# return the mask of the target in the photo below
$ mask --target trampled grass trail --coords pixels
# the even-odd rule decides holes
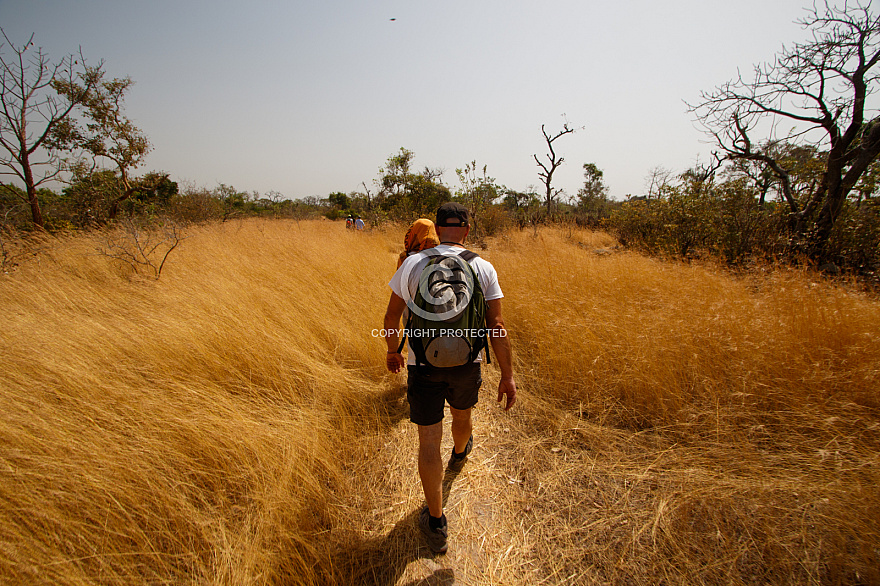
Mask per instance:
[[[581,584],[880,583],[880,401],[880,302],[804,272],[776,269],[737,278],[709,266],[666,263],[618,250],[608,235],[565,229],[516,230],[474,247],[499,269],[521,400],[509,414],[495,407],[496,369],[486,367],[481,401],[475,411],[475,451],[459,475],[446,479],[451,548],[446,556],[431,556],[414,522],[423,501],[415,465],[416,430],[409,421],[402,376],[384,372],[384,344],[372,332],[380,327],[404,227],[349,233],[340,223],[247,220],[191,228],[157,280],[141,277],[96,251],[107,236],[97,233],[49,241],[41,252],[1,279],[0,397],[0,577],[4,582],[35,584]],[[447,427],[443,453],[452,446]]]

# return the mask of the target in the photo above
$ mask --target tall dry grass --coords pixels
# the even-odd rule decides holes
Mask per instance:
[[[422,498],[415,470],[415,433],[408,421],[401,377],[384,373],[384,344],[370,335],[380,326],[403,229],[351,234],[337,223],[250,220],[193,228],[156,281],[140,278],[98,253],[102,234],[62,239],[1,280],[0,394],[0,577],[12,583],[439,584],[677,583],[878,583],[880,562],[880,416],[876,391],[880,369],[880,303],[798,271],[736,278],[707,266],[669,264],[614,250],[607,235],[551,229],[507,233],[478,251],[496,265],[505,294],[504,310],[514,346],[521,400],[511,414],[490,408],[497,371],[487,367],[484,398],[476,412],[476,450],[461,476],[446,478],[452,545],[446,558],[430,558],[413,522]]]
[[[372,399],[383,391],[383,348],[368,336],[386,296],[383,282],[373,274],[377,249],[394,262],[382,236],[340,234],[336,225],[244,222],[194,229],[159,281],[139,279],[96,251],[105,236],[68,238],[0,283],[0,304],[3,314],[0,439],[2,447],[0,573],[13,581],[56,583],[199,581],[241,584],[293,575],[306,584],[333,574],[312,536],[328,529],[328,504],[341,480],[341,446],[369,430],[352,424],[353,417],[375,420],[380,407]]]
[[[880,422],[878,416],[880,377],[880,306],[876,300],[823,281],[814,274],[780,269],[738,279],[707,266],[666,263],[631,254],[597,255],[591,233],[547,232],[511,235],[492,256],[508,294],[506,303],[523,386],[549,404],[549,426],[577,464],[548,463],[539,450],[523,463],[536,497],[532,515],[541,538],[536,540],[556,578],[643,583],[878,583],[880,563]],[[559,409],[569,415],[563,424]]]

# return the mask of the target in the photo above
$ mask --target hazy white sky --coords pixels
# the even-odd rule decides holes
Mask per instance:
[[[679,172],[708,157],[710,149],[684,104],[757,63],[772,59],[783,45],[806,39],[807,32],[795,23],[810,0],[545,0],[374,0],[244,0],[0,0],[0,25],[15,43],[25,43],[30,35],[55,59],[80,48],[91,63],[103,59],[110,77],[130,76],[136,82],[126,102],[126,113],[147,134],[154,148],[141,171],[164,170],[177,180],[212,188],[222,183],[247,191],[277,191],[290,198],[360,190],[362,180],[370,185],[387,158],[402,146],[415,152],[415,165],[445,168],[444,181],[454,189],[458,185],[455,170],[474,160],[500,183],[521,190],[540,183],[532,155],[546,152],[540,125],[557,132],[565,122],[585,128],[554,143],[565,160],[553,183],[573,195],[583,183],[582,164],[593,161],[603,170],[613,198],[643,193],[647,174],[658,165]]]

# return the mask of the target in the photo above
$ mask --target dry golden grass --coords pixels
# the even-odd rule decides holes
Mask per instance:
[[[526,454],[521,469],[525,485],[531,485],[539,558],[549,559],[554,582],[566,579],[622,583],[877,583],[880,579],[880,489],[878,483],[880,348],[880,306],[876,301],[818,281],[810,274],[778,270],[765,278],[734,279],[711,268],[663,263],[634,255],[596,256],[556,231],[533,238],[519,234],[492,256],[509,292],[507,304],[524,387],[546,404],[544,454],[550,444],[562,448],[556,457],[540,457],[540,450]],[[522,262],[525,255],[533,266],[547,267],[548,279]],[[541,426],[526,434],[535,439]]]
[[[520,403],[508,414],[494,406],[495,368],[486,368],[483,399],[476,410],[475,452],[459,476],[447,478],[451,547],[446,557],[431,557],[413,522],[423,500],[415,469],[415,431],[408,421],[402,376],[384,373],[384,343],[370,335],[381,323],[403,228],[352,234],[337,223],[252,220],[193,228],[156,281],[140,278],[98,253],[101,234],[61,239],[0,281],[3,321],[0,354],[0,582],[65,584],[168,583],[283,584],[880,583],[880,401],[880,302],[817,280],[807,273],[777,270],[762,277],[734,278],[711,267],[664,263],[624,252],[594,253],[614,246],[607,235],[565,230],[511,232],[478,251],[496,265],[506,295],[504,309],[516,353]]]

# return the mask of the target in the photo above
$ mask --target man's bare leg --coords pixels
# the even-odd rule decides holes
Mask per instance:
[[[441,457],[440,446],[442,438],[442,421],[436,424],[428,426],[418,426],[419,436],[418,470],[429,511],[432,517],[438,518],[443,515],[442,486],[443,474],[443,465]]]
[[[463,453],[472,434],[473,429],[472,418],[472,408],[464,410],[460,410],[450,407],[452,418],[451,430],[454,443],[454,451],[459,454]]]

